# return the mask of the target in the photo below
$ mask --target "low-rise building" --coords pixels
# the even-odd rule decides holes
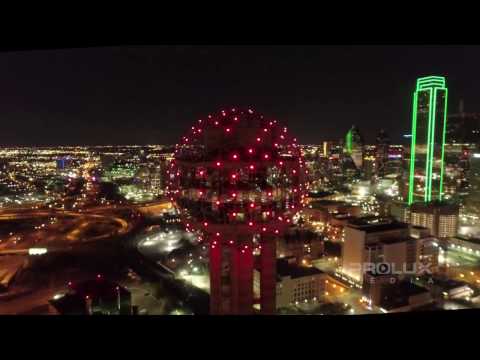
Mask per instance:
[[[434,273],[438,270],[438,256],[439,248],[435,238],[428,236],[428,230],[415,227],[413,232],[408,224],[398,222],[387,219],[358,219],[349,223],[345,229],[345,240],[342,250],[342,264],[341,273],[358,284],[363,284],[365,273],[375,268],[377,272],[385,274],[396,274],[403,278],[425,272]]]
[[[457,236],[446,239],[447,248],[460,251],[469,254],[473,255],[480,256],[480,239],[476,238],[469,238]]]
[[[458,205],[441,202],[420,203],[415,203],[410,206],[408,204],[400,202],[393,202],[390,207],[390,213],[396,220],[414,225],[428,228],[433,236],[441,238],[453,237],[457,235],[459,220],[459,207]]]
[[[301,263],[304,261],[308,262],[320,258],[324,252],[323,240],[321,236],[311,231],[299,228],[294,228],[289,231],[282,237],[277,240],[277,257],[280,258],[293,257],[297,263]]]
[[[294,257],[290,257],[277,260],[277,274],[276,297],[276,305],[277,309],[293,306],[303,303],[317,303],[325,293],[325,287],[329,280],[332,280],[330,276],[316,268],[303,266],[298,265]],[[260,275],[258,271],[254,272],[254,294],[259,294],[260,288]]]
[[[381,311],[386,313],[403,312],[409,311],[432,304],[433,303],[433,299],[428,289],[417,285],[409,281],[400,281],[393,284],[386,285],[382,290],[381,298],[378,304]]]

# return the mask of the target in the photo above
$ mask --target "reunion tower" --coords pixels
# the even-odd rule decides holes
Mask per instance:
[[[276,278],[276,241],[292,223],[292,217],[303,205],[306,190],[304,164],[296,139],[290,136],[286,127],[281,126],[276,120],[266,118],[250,109],[223,110],[198,121],[177,145],[174,159],[169,170],[170,183],[168,190],[180,211],[188,231],[202,231],[204,240],[209,243],[210,279],[210,314],[252,314],[259,311],[263,314],[273,314],[275,310]],[[260,271],[260,293],[254,296],[254,268]]]

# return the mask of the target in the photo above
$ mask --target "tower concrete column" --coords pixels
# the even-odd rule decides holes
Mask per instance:
[[[210,244],[209,266],[210,274],[210,313],[213,315],[218,315],[222,313],[221,305],[222,305],[221,279],[222,273],[222,248],[221,243],[218,241]]]
[[[275,314],[276,310],[276,237],[267,235],[261,237],[260,244],[261,244],[260,259],[260,296],[261,314]]]
[[[235,246],[232,247],[231,258],[231,264],[232,302],[231,313],[239,315],[248,315],[253,313],[253,268],[254,263],[251,240],[241,242]]]

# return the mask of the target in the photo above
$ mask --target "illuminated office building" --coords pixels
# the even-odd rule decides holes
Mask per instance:
[[[385,166],[388,160],[388,156],[390,141],[389,137],[383,129],[382,129],[377,136],[376,141],[376,152],[375,156],[376,158],[377,170],[380,175],[383,175],[384,173]]]
[[[363,169],[364,177],[369,180],[372,176],[377,174],[378,167],[377,156],[376,158],[377,151],[377,147],[373,145],[366,145],[364,149],[363,158]]]
[[[420,201],[427,202],[442,199],[444,167],[444,149],[446,129],[447,101],[448,93],[444,77],[436,76],[418,78],[413,100],[412,137],[411,148],[408,200],[409,204]]]

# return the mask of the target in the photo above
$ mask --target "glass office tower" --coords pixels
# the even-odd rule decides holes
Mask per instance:
[[[444,77],[436,76],[418,78],[413,100],[412,135],[411,148],[408,200],[409,204],[420,201],[425,202],[436,200],[442,200],[444,168],[444,149],[446,129],[447,102],[448,92]]]

